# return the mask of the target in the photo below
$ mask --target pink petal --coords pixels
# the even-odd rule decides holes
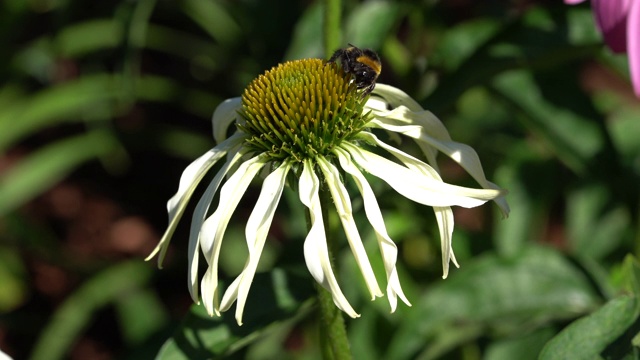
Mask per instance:
[[[565,4],[569,5],[573,5],[581,3],[585,1],[586,0],[564,0]]]
[[[610,49],[615,52],[625,52],[627,49],[627,18],[630,7],[634,0],[592,0],[592,7],[594,11],[597,24],[604,37],[604,39]]]
[[[631,79],[636,96],[640,98],[640,1],[634,1],[629,10],[627,22],[627,50],[628,54]]]

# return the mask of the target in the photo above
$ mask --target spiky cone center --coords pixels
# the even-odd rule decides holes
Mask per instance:
[[[368,114],[364,114],[363,110],[366,99],[360,95],[350,75],[343,72],[336,64],[317,59],[305,59],[287,62],[269,70],[252,81],[245,90],[242,96],[242,108],[240,112],[245,121],[237,126],[249,136],[246,141],[246,145],[268,156],[276,162],[288,159],[300,162],[306,159],[329,155],[334,147],[360,132],[368,120]]]

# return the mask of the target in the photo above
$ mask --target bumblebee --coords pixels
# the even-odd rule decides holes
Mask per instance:
[[[370,49],[361,49],[349,43],[349,47],[335,51],[328,61],[329,64],[339,59],[344,72],[352,74],[358,89],[363,89],[362,96],[366,96],[374,89],[376,81],[381,71],[381,62],[377,53]]]

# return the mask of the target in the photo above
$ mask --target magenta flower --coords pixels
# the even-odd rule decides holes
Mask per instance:
[[[592,0],[592,5],[596,21],[599,29],[603,35],[605,42],[612,51],[618,53],[628,53],[631,78],[636,96],[640,98],[640,0]],[[585,0],[564,0],[566,4],[577,4]]]

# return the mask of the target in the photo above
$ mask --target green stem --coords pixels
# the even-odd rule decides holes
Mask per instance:
[[[351,360],[352,358],[344,320],[342,312],[333,302],[332,294],[320,285],[316,283],[316,288],[318,293],[320,336],[323,359],[328,360]],[[321,189],[319,193],[328,248],[330,261],[332,269],[335,269],[333,258],[335,243],[331,239],[333,238],[331,228],[329,224],[329,206],[332,206],[332,199],[330,193],[327,189]]]
[[[341,44],[341,29],[340,25],[341,21],[341,0],[324,0],[324,13],[323,24],[324,46],[325,54],[327,58],[331,56],[335,50],[342,47]]]

